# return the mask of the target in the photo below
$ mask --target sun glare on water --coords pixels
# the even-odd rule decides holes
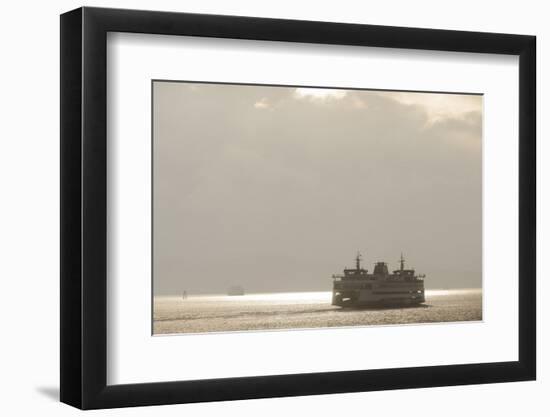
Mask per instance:
[[[319,291],[315,292],[291,292],[269,293],[252,293],[236,296],[231,296],[223,294],[201,295],[191,295],[186,301],[199,302],[234,302],[238,303],[257,302],[280,303],[322,303],[330,303],[331,297],[331,292],[323,291]],[[169,298],[179,302],[181,297],[176,297],[170,296]]]
[[[269,293],[249,294],[244,296],[247,300],[254,301],[283,301],[281,302],[290,301],[324,301],[330,298],[330,292],[289,292],[287,293]]]

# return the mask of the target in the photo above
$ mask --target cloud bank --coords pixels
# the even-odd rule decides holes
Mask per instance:
[[[356,250],[362,251],[369,270],[375,260],[385,260],[394,266],[402,250],[416,269],[427,274],[426,286],[430,288],[481,287],[481,180],[482,96],[346,90],[305,89],[301,88],[155,82],[154,89],[154,288],[156,294],[180,293],[184,288],[191,292],[222,293],[232,284],[243,285],[249,292],[315,290],[330,290],[330,275],[351,264]]]

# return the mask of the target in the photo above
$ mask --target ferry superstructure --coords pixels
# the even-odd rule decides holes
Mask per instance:
[[[425,275],[416,275],[414,269],[405,269],[405,260],[401,253],[400,268],[390,273],[386,262],[376,262],[372,273],[369,274],[367,269],[361,267],[362,254],[358,253],[355,259],[356,267],[351,269],[345,268],[342,274],[333,275],[333,284],[332,305],[343,307],[368,307],[402,305],[417,305],[425,302],[424,281]]]

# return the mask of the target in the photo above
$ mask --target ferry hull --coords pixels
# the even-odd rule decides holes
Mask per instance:
[[[381,307],[404,306],[412,306],[421,304],[425,302],[424,289],[411,291],[407,294],[389,294],[379,295],[364,291],[333,291],[332,305],[342,307]]]

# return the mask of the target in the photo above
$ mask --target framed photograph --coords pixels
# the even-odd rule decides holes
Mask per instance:
[[[225,16],[84,7],[61,15],[61,402],[87,409],[533,380],[536,374],[536,335],[535,36]]]

